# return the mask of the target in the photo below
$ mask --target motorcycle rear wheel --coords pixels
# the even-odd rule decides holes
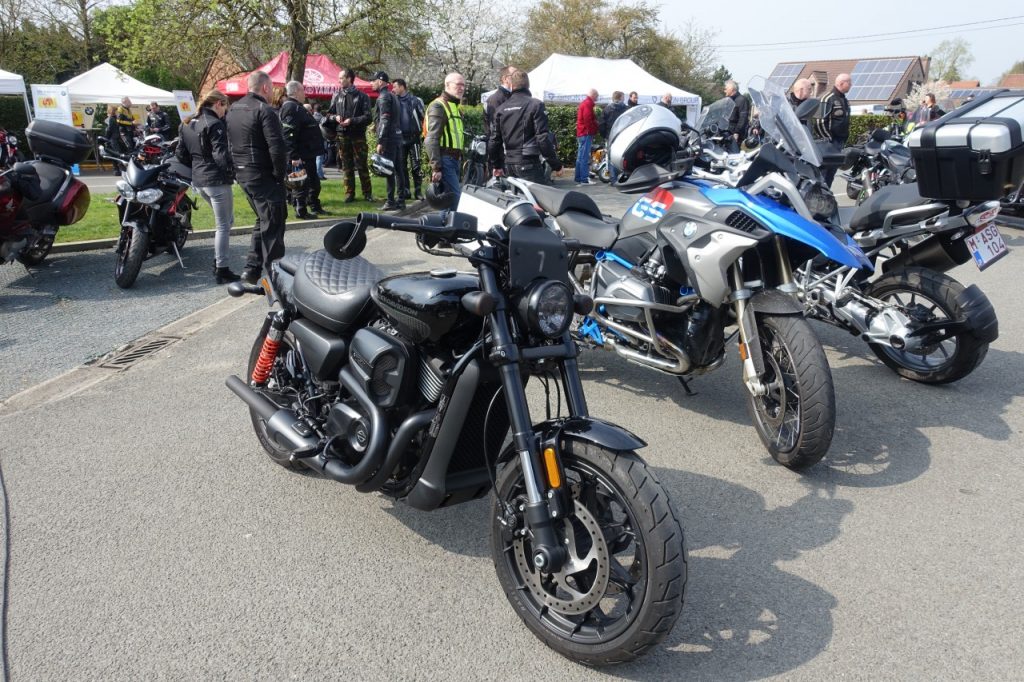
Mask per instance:
[[[957,300],[965,288],[961,283],[945,274],[922,268],[907,268],[886,275],[869,285],[865,291],[868,296],[898,305],[904,313],[920,322],[932,322],[945,319],[954,320],[961,318],[964,314]],[[902,351],[880,344],[869,344],[870,348],[883,363],[899,375],[918,382],[933,384],[951,383],[969,375],[985,358],[989,344],[978,340],[968,331],[927,347],[920,353]]]
[[[149,248],[149,234],[135,226],[128,234],[121,250],[117,255],[117,260],[115,268],[115,282],[122,289],[130,288],[136,280]]]
[[[806,319],[801,317],[763,315],[756,318],[766,372],[763,381],[770,387],[766,396],[748,395],[747,405],[757,433],[773,458],[781,464],[793,469],[801,469],[814,465],[824,457],[831,443],[835,424],[835,400],[832,376],[823,348]]]
[[[31,248],[23,250],[16,258],[22,264],[29,267],[36,266],[42,263],[49,253],[54,243],[55,235],[42,235]]]
[[[280,343],[266,388],[259,389],[259,393],[279,407],[290,408],[290,401],[281,393],[272,390],[282,385],[286,379],[285,358],[288,352],[293,351],[295,347],[291,333],[285,333]],[[291,461],[291,452],[277,446],[268,434],[265,423],[254,410],[250,409],[251,422],[258,441],[273,462],[291,471],[308,474],[313,474],[312,470],[301,464]],[[262,332],[256,339],[252,347],[247,365],[245,380],[249,382],[262,348],[266,334]]]
[[[598,168],[597,177],[602,183],[609,183],[611,180],[611,176],[610,169],[608,164],[604,164]]]
[[[682,610],[687,570],[682,528],[660,483],[634,452],[613,452],[593,444],[570,441],[560,455],[566,476],[565,484],[572,493],[575,513],[564,522],[568,549],[576,571],[566,567],[561,574],[541,573],[533,568],[529,536],[514,536],[501,521],[526,498],[518,455],[500,472],[492,505],[491,549],[496,571],[505,595],[528,628],[543,642],[563,656],[588,665],[605,665],[634,660],[666,637]]]

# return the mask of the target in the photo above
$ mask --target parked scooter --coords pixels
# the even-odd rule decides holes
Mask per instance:
[[[682,530],[664,489],[634,451],[645,443],[619,426],[589,416],[569,327],[575,312],[586,313],[594,302],[573,293],[566,281],[566,247],[541,221],[530,204],[482,187],[466,186],[465,190],[494,196],[504,207],[496,224],[481,224],[465,214],[430,214],[418,221],[368,213],[333,226],[324,237],[324,250],[274,263],[260,286],[229,284],[230,294],[265,293],[273,306],[252,346],[245,380],[229,376],[227,386],[248,406],[255,435],[272,460],[290,470],[310,473],[369,492],[378,491],[425,512],[495,494],[489,512],[491,554],[501,587],[519,617],[536,636],[561,655],[595,666],[635,659],[667,636],[682,609],[686,572]],[[359,256],[369,227],[414,233],[424,251],[467,258],[475,273],[443,268],[388,277]],[[533,424],[526,384],[538,379],[557,382],[567,405],[548,403],[548,414],[568,415]],[[401,607],[387,612],[402,618]]]
[[[165,142],[157,136],[150,136],[133,153],[122,155],[102,151],[105,157],[123,166],[122,177],[116,184],[118,195],[116,201],[121,230],[116,250],[115,283],[122,288],[130,288],[136,280],[144,261],[162,252],[173,252],[184,269],[180,253],[192,229],[191,214],[197,207],[195,200],[188,195],[191,179],[191,169],[178,162],[172,155],[176,141]]]
[[[29,267],[41,264],[50,251],[60,227],[74,224],[84,217],[90,204],[89,188],[72,173],[71,166],[84,160],[92,146],[84,132],[62,124],[36,119],[26,128],[26,137],[35,157],[33,161],[15,162],[10,169],[0,174],[0,264],[16,260]]]

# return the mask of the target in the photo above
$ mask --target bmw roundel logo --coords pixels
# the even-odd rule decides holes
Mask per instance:
[[[683,232],[684,236],[688,238],[693,236],[697,230],[697,224],[691,221],[692,222],[687,222],[684,226]]]

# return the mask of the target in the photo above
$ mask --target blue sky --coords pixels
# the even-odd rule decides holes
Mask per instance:
[[[960,0],[930,0],[916,4],[903,2],[878,4],[886,10],[867,10],[864,3],[814,3],[792,0],[774,0],[770,2],[730,3],[729,9],[711,4],[701,6],[674,2],[662,2],[660,18],[668,29],[681,30],[690,19],[699,27],[718,31],[715,43],[719,46],[719,59],[742,85],[756,75],[767,77],[776,63],[783,61],[860,58],[929,54],[943,39],[963,37],[970,46],[975,61],[966,71],[966,77],[980,79],[983,85],[991,84],[1016,61],[1024,60],[1024,3],[995,0],[974,4]],[[863,37],[872,34],[912,31],[947,26],[952,27],[894,36]],[[805,42],[831,38],[850,38],[846,40],[816,44]],[[970,24],[1004,17],[1021,17],[996,23]],[[784,45],[749,47],[764,43],[788,43]]]

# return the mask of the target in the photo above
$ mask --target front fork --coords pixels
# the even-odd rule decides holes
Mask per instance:
[[[481,269],[482,290],[493,295],[497,303],[489,318],[493,342],[489,359],[499,366],[513,433],[512,440],[523,476],[526,501],[516,512],[521,512],[526,528],[532,535],[532,563],[537,570],[549,573],[559,571],[569,557],[563,539],[562,522],[571,510],[564,473],[558,451],[557,434],[543,443],[534,429],[520,370],[520,351],[509,329],[505,300],[499,289],[493,271]],[[587,410],[575,358],[562,359],[562,377],[568,398],[570,414],[584,416]],[[567,333],[562,341],[572,343]]]

